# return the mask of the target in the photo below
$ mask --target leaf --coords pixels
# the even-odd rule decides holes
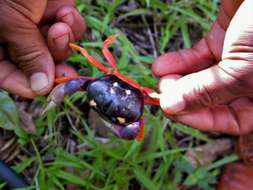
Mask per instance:
[[[176,129],[185,134],[190,135],[195,138],[201,140],[211,143],[212,141],[207,135],[203,133],[199,130],[188,127],[185,125],[178,123],[173,123],[171,127],[172,129]]]
[[[185,16],[185,18],[189,17],[189,18],[193,19],[193,21],[201,25],[203,29],[207,30],[209,29],[209,25],[205,20],[205,19],[201,17],[201,16],[197,14],[191,9],[187,8],[188,9],[183,9],[178,7],[172,6],[170,6],[170,9],[174,11],[176,11],[180,13]]]
[[[6,94],[2,92],[0,92],[0,127],[1,127],[8,130],[15,130],[16,127],[17,129],[19,122],[19,117],[18,119],[17,109],[15,104],[13,100]]]
[[[27,168],[31,166],[31,165],[35,160],[35,158],[33,157],[26,159],[17,164],[14,168],[16,172],[17,171],[19,173],[23,171]]]
[[[156,187],[158,186],[151,180],[149,176],[147,176],[145,172],[139,169],[135,169],[134,172],[134,173],[136,177],[141,183],[142,184],[147,188],[151,190],[160,189]]]
[[[188,26],[186,22],[185,21],[184,17],[181,16],[180,23],[181,27],[181,31],[183,39],[184,44],[184,48],[190,48],[191,46],[191,41],[190,39]]]
[[[19,138],[19,143],[23,144],[27,143],[27,135],[25,131],[19,125],[20,123],[17,108],[14,102],[6,93],[2,92],[0,92],[0,128],[6,129],[7,130],[11,130],[15,132],[15,133]]]
[[[82,178],[73,174],[71,174],[71,173],[60,170],[60,171],[57,172],[57,174],[55,174],[57,177],[62,179],[66,180],[66,181],[71,183],[80,185],[85,186],[87,185],[85,180]]]
[[[92,16],[86,16],[86,20],[87,24],[90,28],[94,29],[102,33],[108,34],[107,35],[111,33],[111,29],[108,26],[104,25],[102,21]]]
[[[126,13],[126,14],[121,15],[121,18],[124,18],[132,16],[138,16],[142,15],[151,14],[151,11],[146,9],[140,8],[139,9],[135,9]]]
[[[237,155],[233,154],[228,156],[227,156],[215,162],[211,165],[207,167],[208,170],[212,170],[213,169],[218,168],[227,164],[231,162],[237,161],[239,159]]]

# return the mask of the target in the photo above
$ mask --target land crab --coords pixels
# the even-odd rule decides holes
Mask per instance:
[[[144,127],[143,110],[144,104],[159,105],[159,101],[158,94],[154,90],[140,85],[135,81],[126,77],[126,76],[120,73],[117,68],[115,59],[109,50],[109,46],[117,39],[117,35],[111,35],[103,42],[102,53],[111,67],[111,70],[105,66],[89,54],[87,50],[75,44],[70,43],[71,48],[79,52],[94,66],[103,71],[105,75],[99,78],[95,78],[87,76],[80,76],[76,78],[64,77],[57,78],[55,81],[56,85],[49,95],[48,98],[49,103],[45,111],[61,103],[66,95],[69,95],[78,91],[87,91],[87,98],[90,106],[94,110],[102,117],[102,119],[109,123],[109,127],[112,132],[119,137],[125,139],[133,139],[142,140],[144,137]]]

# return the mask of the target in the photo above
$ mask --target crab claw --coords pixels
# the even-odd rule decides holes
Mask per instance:
[[[55,107],[62,102],[64,98],[66,93],[66,88],[65,90],[66,83],[62,83],[64,84],[60,84],[55,87],[51,92],[48,97],[47,100],[49,102],[45,109],[42,112],[42,114],[44,114],[50,110]]]
[[[46,108],[42,111],[42,114],[46,113],[46,112],[60,104],[62,102],[63,102],[65,96],[70,95],[78,91],[86,90],[86,88],[88,84],[94,78],[88,77],[80,77],[76,79],[71,79],[62,83],[58,85],[52,90],[47,99],[49,103]]]
[[[144,121],[142,117],[140,120],[127,125],[128,126],[114,124],[106,121],[103,119],[105,126],[110,129],[113,134],[123,139],[129,140],[133,140],[135,139],[139,141],[143,140],[144,138]]]
[[[133,123],[132,123],[126,126],[122,126],[114,124],[113,124],[106,122],[106,127],[108,127],[111,131],[114,134],[119,137],[123,139],[132,140],[137,138],[140,132],[140,122],[138,121]]]

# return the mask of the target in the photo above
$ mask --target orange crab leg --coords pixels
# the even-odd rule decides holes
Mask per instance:
[[[103,42],[102,51],[103,54],[106,59],[111,66],[114,72],[115,71],[117,70],[116,63],[115,59],[111,53],[108,48],[109,48],[110,45],[116,41],[117,35],[112,35],[110,36]]]
[[[144,119],[143,116],[140,120],[140,131],[137,137],[136,138],[137,141],[142,141],[143,140],[145,135],[144,126]]]
[[[133,87],[138,89],[141,90],[141,86],[135,81],[131,79],[130,79],[124,75],[117,71],[111,73],[116,76],[120,79],[129,84]]]
[[[76,77],[60,77],[55,79],[54,82],[56,84],[60,84],[71,80],[80,79],[92,80],[96,79],[93,77],[83,76],[80,76]]]
[[[71,43],[69,45],[71,48],[76,50],[80,52],[83,56],[87,58],[90,63],[91,64],[95,66],[99,69],[105,73],[108,73],[109,71],[109,69],[102,64],[96,59],[89,54],[86,49],[83,48],[75,44]]]
[[[55,84],[60,84],[68,81],[71,80],[77,79],[77,77],[58,77],[60,78],[56,78],[54,81]]]
[[[160,102],[159,99],[154,99],[149,97],[145,97],[144,100],[145,104],[153,105],[160,106]]]
[[[109,50],[109,46],[116,40],[117,36],[118,35],[112,35],[108,37],[103,43],[102,51],[104,56],[111,66],[113,70],[111,71],[97,60],[88,53],[86,49],[72,43],[69,44],[69,46],[73,49],[77,50],[77,51],[81,52],[82,55],[87,58],[90,63],[95,66],[101,70],[106,74],[112,74],[116,76],[120,79],[129,84],[133,87],[138,89],[142,91],[146,95],[148,95],[145,98],[145,103],[148,104],[155,105],[159,105],[159,98],[155,97],[153,97],[154,93],[155,95],[159,95],[153,90],[145,87],[143,87],[140,85],[135,81],[126,77],[126,76],[117,71],[116,62],[113,56]],[[71,79],[66,79],[69,80]]]
[[[160,104],[159,98],[159,94],[155,91],[152,89],[146,87],[142,87],[143,94],[145,94],[148,96],[144,97],[145,104],[155,105],[159,106]]]

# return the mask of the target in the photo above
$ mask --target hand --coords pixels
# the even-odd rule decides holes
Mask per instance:
[[[75,74],[74,70],[64,65],[58,65],[55,70],[55,64],[67,58],[69,53],[68,42],[81,38],[86,27],[83,18],[74,7],[75,5],[74,0],[63,0],[59,1],[51,0],[0,0],[0,57],[0,88],[4,89],[14,94],[29,98],[32,98],[37,95],[45,95],[52,87],[55,76],[55,74],[60,73]]]
[[[162,108],[168,117],[202,130],[209,131],[216,131],[231,134],[238,134],[247,133],[253,130],[253,31],[253,0],[223,0],[221,4],[219,15],[210,32],[191,49],[184,49],[177,52],[168,53],[158,58],[152,68],[155,75],[162,77],[160,84],[161,97],[160,102]]]

